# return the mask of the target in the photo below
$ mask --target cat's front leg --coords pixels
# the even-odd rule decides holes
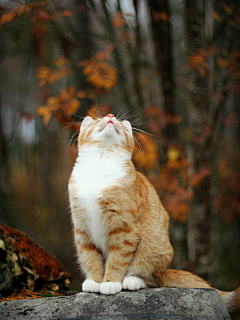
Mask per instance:
[[[100,292],[100,283],[102,282],[104,273],[103,261],[103,257],[101,251],[97,248],[95,246],[86,232],[82,231],[78,229],[75,229],[75,237],[77,249],[78,258],[82,269],[86,276],[86,280],[82,283],[82,290],[88,292],[96,292],[94,293]]]
[[[126,273],[127,269],[136,249],[139,239],[136,230],[129,228],[122,228],[124,229],[119,228],[113,229],[109,234],[109,252],[107,262],[106,261],[105,274],[103,280],[100,286],[100,292],[103,294],[116,294],[122,290],[122,282],[123,278]]]
[[[82,291],[86,292],[99,293],[100,291],[100,283],[95,281],[96,280],[89,279],[87,279],[83,282],[82,287]]]
[[[122,282],[123,289],[126,290],[134,291],[142,289],[147,287],[147,286],[144,280],[141,278],[137,276],[133,276],[133,275],[131,276],[125,276]]]

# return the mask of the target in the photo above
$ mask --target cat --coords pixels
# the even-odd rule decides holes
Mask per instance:
[[[96,119],[88,116],[82,121],[78,141],[78,155],[69,180],[69,197],[78,259],[82,270],[86,277],[82,285],[82,291],[106,294],[115,294],[123,290],[136,290],[151,287],[212,288],[209,284],[199,277],[186,271],[168,269],[173,257],[174,252],[169,239],[169,216],[162,204],[154,188],[143,174],[135,170],[131,159],[134,146],[133,134],[131,124],[127,120],[119,121],[114,115],[110,114],[105,117]],[[218,291],[226,304],[229,311],[240,307],[240,287],[236,290],[231,292]]]

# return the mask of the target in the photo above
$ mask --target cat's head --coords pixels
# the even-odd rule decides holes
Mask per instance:
[[[95,144],[101,147],[105,147],[109,149],[118,149],[120,148],[132,153],[134,144],[132,129],[130,122],[126,120],[120,122],[114,115],[110,114],[105,117],[96,119],[89,116],[85,117],[81,124],[79,138],[78,142],[80,147],[84,145],[91,145]]]

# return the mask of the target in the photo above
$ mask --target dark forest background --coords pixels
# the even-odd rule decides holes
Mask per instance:
[[[128,119],[134,127],[152,134],[148,135],[140,130],[135,135],[140,145],[136,144],[133,160],[137,169],[145,173],[157,190],[163,203],[171,217],[170,233],[175,252],[172,267],[188,270],[197,273],[216,287],[226,290],[236,289],[240,283],[240,104],[240,2],[236,0],[155,0],[73,0],[19,1],[1,0],[0,6],[0,222],[22,231],[60,260],[64,266],[74,277],[72,289],[80,290],[81,279],[74,255],[67,191],[67,183],[76,155],[76,144],[77,134],[82,118],[87,115],[97,116],[98,111],[104,116],[110,112]]]

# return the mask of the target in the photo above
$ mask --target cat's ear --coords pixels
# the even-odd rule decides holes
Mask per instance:
[[[87,118],[86,116],[82,122],[80,129],[80,133],[84,130],[89,126],[89,124],[93,123],[95,121],[89,116],[87,116]]]
[[[125,128],[127,128],[128,131],[131,136],[132,136],[132,127],[129,121],[125,120],[121,123],[123,124]]]

